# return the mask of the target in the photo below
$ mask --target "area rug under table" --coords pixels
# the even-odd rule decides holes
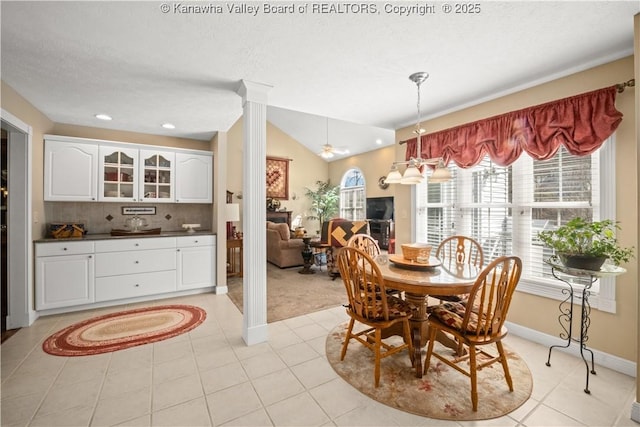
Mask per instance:
[[[379,402],[406,412],[437,419],[462,421],[492,419],[506,415],[521,406],[530,397],[533,381],[528,367],[521,357],[505,346],[510,371],[513,381],[514,391],[510,392],[503,374],[502,367],[499,363],[478,371],[478,412],[472,411],[470,392],[470,379],[432,357],[429,372],[421,378],[417,378],[413,369],[407,352],[401,352],[381,360],[380,386],[376,389],[374,385],[374,353],[353,339],[350,343],[344,360],[340,362],[340,354],[345,335],[347,324],[342,324],[333,329],[329,334],[326,341],[326,352],[328,360],[335,371],[350,384],[361,392]],[[392,342],[397,339],[400,344],[401,337],[391,337],[386,342]],[[438,349],[442,352],[441,344],[437,343]]]
[[[81,356],[105,353],[164,340],[188,332],[202,323],[206,318],[206,311],[196,306],[184,305],[163,305],[136,309],[98,316],[72,325],[61,330],[48,337],[43,343],[43,350],[49,354],[61,356]]]

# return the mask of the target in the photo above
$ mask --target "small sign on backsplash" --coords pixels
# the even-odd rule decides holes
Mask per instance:
[[[156,206],[147,206],[143,207],[135,206],[126,207],[122,206],[122,215],[156,215]]]

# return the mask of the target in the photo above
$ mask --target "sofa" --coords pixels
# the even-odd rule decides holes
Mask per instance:
[[[299,266],[303,265],[302,251],[305,245],[302,239],[291,237],[291,231],[287,223],[275,223],[267,220],[266,224],[267,256],[267,261],[281,268]]]

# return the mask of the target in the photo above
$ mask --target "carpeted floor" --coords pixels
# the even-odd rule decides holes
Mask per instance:
[[[304,275],[297,273],[302,267],[296,267],[281,269],[267,262],[267,322],[269,323],[341,305],[346,303],[346,292],[342,281],[339,277],[333,281],[329,276],[324,266],[320,272],[315,266],[316,274]],[[228,296],[242,312],[243,291],[242,278],[233,277],[228,279]]]
[[[344,341],[347,323],[335,327],[326,338],[326,352],[329,363],[338,374],[359,391],[383,404],[408,412],[432,418],[457,421],[490,419],[500,417],[518,408],[530,397],[533,384],[531,372],[522,358],[505,346],[510,371],[513,381],[514,391],[510,393],[500,363],[491,365],[478,372],[478,412],[473,412],[471,403],[469,378],[432,357],[429,372],[421,378],[417,378],[406,351],[381,359],[381,374],[379,388],[374,387],[374,353],[355,340],[350,341],[344,360],[340,361],[341,346]],[[387,342],[401,341],[401,337],[390,337]],[[421,354],[424,359],[425,350]],[[441,344],[435,343],[441,349]]]

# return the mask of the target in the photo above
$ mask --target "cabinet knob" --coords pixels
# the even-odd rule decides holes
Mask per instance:
[[[65,251],[67,251],[67,248],[65,247],[62,249]]]
[[[135,246],[137,247],[140,245],[137,243],[135,243]]]
[[[137,287],[141,286],[138,284],[133,285],[136,287]]]
[[[91,259],[92,257],[92,255],[89,255],[88,258]]]
[[[181,251],[179,250],[181,249],[177,249],[177,252]]]
[[[135,264],[139,264],[139,260],[138,262],[136,259]]]
[[[198,243],[198,240],[193,241],[196,243]]]

